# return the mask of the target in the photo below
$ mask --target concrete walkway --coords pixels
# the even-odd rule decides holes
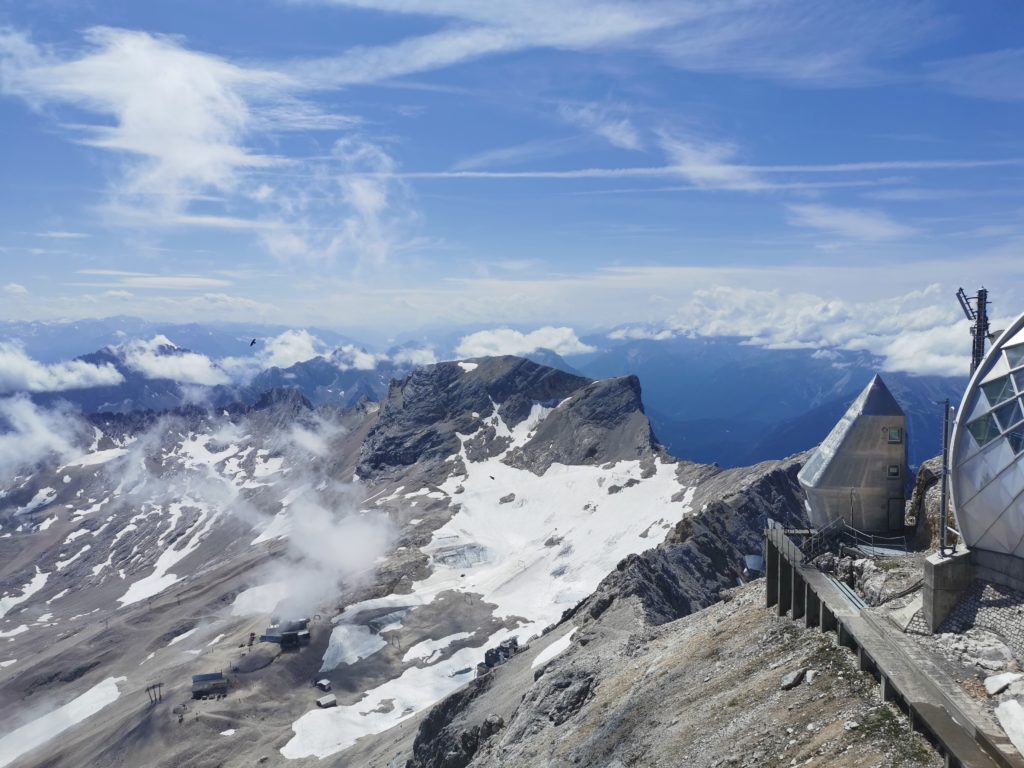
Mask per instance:
[[[790,614],[794,620],[803,619],[807,627],[818,627],[823,631],[836,631],[841,645],[848,647],[857,654],[860,668],[874,675],[881,683],[883,699],[896,703],[909,717],[913,726],[936,743],[950,767],[991,768],[1024,768],[1024,760],[1000,728],[975,700],[970,698],[938,660],[888,622],[873,615],[846,585],[804,563],[799,549],[783,530],[775,528],[767,530],[767,601],[769,606],[775,606],[780,616]]]

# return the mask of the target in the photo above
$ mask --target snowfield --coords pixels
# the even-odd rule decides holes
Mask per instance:
[[[103,681],[63,706],[12,731],[0,739],[0,768],[13,762],[21,756],[52,739],[64,731],[98,712],[116,700],[120,695],[118,684],[127,681],[126,677],[111,677]]]
[[[595,466],[553,464],[541,477],[501,462],[506,453],[483,461],[470,462],[465,445],[474,435],[462,435],[461,458],[467,474],[450,476],[439,488],[457,510],[421,550],[432,558],[433,573],[413,585],[411,594],[390,595],[349,606],[344,615],[354,622],[362,612],[390,607],[397,609],[427,605],[444,593],[474,594],[497,606],[495,617],[518,621],[517,629],[496,631],[480,646],[464,648],[433,665],[428,660],[455,640],[455,636],[416,645],[408,651],[403,661],[418,664],[368,692],[358,704],[308,712],[293,724],[294,736],[280,751],[286,758],[326,757],[351,747],[359,737],[389,729],[441,699],[471,679],[485,649],[513,636],[525,641],[559,619],[562,613],[590,594],[623,557],[656,545],[679,519],[690,513],[694,489],[679,486],[675,462],[657,462],[647,478],[640,461],[620,461],[610,469]],[[496,412],[487,420],[499,437],[511,437],[510,450],[523,445],[551,410],[535,404],[528,419],[510,430]],[[346,630],[336,643],[333,635],[322,668],[331,669],[353,637],[353,625],[343,624]],[[419,489],[400,496],[401,487],[385,500],[401,499],[411,506],[430,489]],[[554,643],[551,658],[568,648],[571,634]],[[386,642],[361,626],[381,647]],[[671,500],[685,490],[682,503]]]

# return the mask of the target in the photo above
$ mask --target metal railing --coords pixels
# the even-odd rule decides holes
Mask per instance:
[[[820,555],[844,545],[862,548],[869,547],[877,554],[879,550],[898,550],[903,553],[908,551],[906,535],[886,535],[860,531],[839,518],[818,530],[803,543],[801,549],[807,561],[812,561]]]

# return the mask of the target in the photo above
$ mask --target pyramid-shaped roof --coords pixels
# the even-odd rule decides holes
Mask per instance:
[[[903,416],[904,412],[879,375],[877,373],[865,388],[851,405],[847,412],[846,417],[855,417],[859,415],[874,416]]]
[[[849,407],[826,438],[821,443],[799,473],[800,480],[807,486],[815,486],[822,478],[826,470],[835,457],[838,450],[860,417],[867,416],[885,416],[902,417],[905,413],[877,373]]]

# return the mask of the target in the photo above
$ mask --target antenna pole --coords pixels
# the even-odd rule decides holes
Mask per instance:
[[[950,401],[947,397],[944,401],[943,443],[940,498],[940,534],[939,549],[940,557],[944,557],[948,541],[947,526],[947,492],[949,472],[949,449]]]
[[[984,287],[978,290],[976,301],[976,309],[977,317],[976,322],[972,329],[973,337],[972,362],[971,375],[975,372],[983,360],[985,352],[985,344],[989,331],[989,323],[987,311],[988,300],[987,296],[988,292]]]

